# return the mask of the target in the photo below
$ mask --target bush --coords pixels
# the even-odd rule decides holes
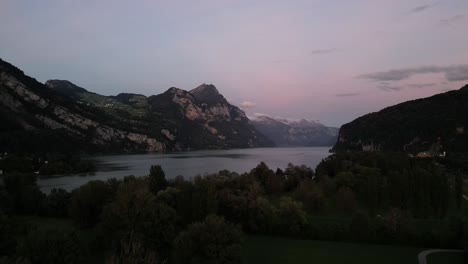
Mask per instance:
[[[356,202],[354,192],[348,187],[343,186],[339,189],[337,193],[336,200],[336,205],[339,210],[344,213],[349,213],[354,211],[356,207]]]
[[[46,212],[45,212],[47,216],[58,217],[67,217],[68,215],[69,205],[70,205],[71,193],[70,193],[63,189],[56,189],[54,188],[45,200],[45,207]]]
[[[257,197],[254,201],[250,201],[248,208],[248,218],[247,229],[252,232],[257,233],[259,232],[265,234],[272,234],[273,229],[277,222],[277,216],[275,208],[272,206],[268,200],[262,197]]]
[[[175,240],[174,245],[174,263],[189,263],[193,264],[198,263],[214,264],[223,263],[241,263],[241,250],[242,234],[240,228],[231,224],[225,222],[224,218],[213,215],[207,217],[204,221],[195,223],[189,226],[187,230],[180,233]]]
[[[350,226],[349,231],[350,229],[350,238],[355,241],[369,241],[371,238],[371,231],[372,229],[370,220],[367,214],[363,212],[359,211],[353,215]]]
[[[17,251],[19,256],[27,258],[31,263],[40,264],[45,264],[80,263],[86,255],[87,251],[78,237],[75,232],[67,232],[55,230],[36,230],[29,233],[19,245]]]
[[[122,243],[128,245],[137,244],[145,248],[149,248],[157,254],[159,260],[165,260],[169,255],[171,245],[178,231],[177,226],[178,222],[177,215],[174,209],[162,202],[157,203],[156,198],[148,189],[146,181],[140,179],[135,181],[122,184],[117,192],[114,200],[105,207],[102,216],[103,221],[101,227],[109,241],[120,241],[120,245],[113,245],[117,250],[118,254],[123,253]]]
[[[298,194],[299,198],[302,202],[307,210],[310,212],[316,213],[322,211],[325,205],[325,196],[323,192],[319,186],[311,181],[305,181],[300,184],[298,190]]]
[[[288,197],[282,197],[280,201],[279,209],[278,214],[280,221],[280,230],[281,234],[286,235],[293,235],[293,236],[301,234],[305,227],[307,223],[306,214],[302,208],[302,204],[293,200],[292,198]]]
[[[36,184],[36,176],[31,174],[9,174],[2,177],[3,178],[5,189],[11,202],[10,204],[14,212],[19,213],[30,213],[34,214],[39,213],[42,209],[42,204],[45,196],[39,189]]]
[[[72,218],[77,225],[84,228],[94,226],[98,221],[103,207],[110,197],[111,190],[108,185],[101,181],[91,181],[86,184],[75,190],[72,194],[70,205],[70,209],[69,213]]]
[[[131,264],[135,263],[140,264],[150,264],[165,263],[159,261],[159,256],[157,252],[150,248],[144,246],[144,245],[139,239],[132,235],[126,237],[121,239],[119,249],[112,252],[107,256],[105,260],[105,264]]]
[[[13,253],[16,245],[16,242],[14,238],[14,232],[13,226],[11,222],[7,217],[7,216],[3,214],[1,210],[0,211],[0,256],[4,256],[9,255]]]

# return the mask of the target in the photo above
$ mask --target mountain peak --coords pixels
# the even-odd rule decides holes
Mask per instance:
[[[190,93],[194,96],[196,100],[202,103],[214,104],[219,103],[227,103],[227,102],[223,95],[221,95],[215,86],[211,84],[205,84],[205,83],[190,91]]]
[[[58,80],[54,79],[56,80],[50,80],[46,81],[45,85],[51,89],[59,92],[63,94],[72,95],[76,93],[83,93],[88,92],[87,90],[72,83],[72,82],[65,80]]]
[[[258,114],[251,119],[252,124],[262,133],[273,140],[274,143],[279,146],[328,146],[334,144],[337,138],[338,130],[337,128],[327,127],[321,124],[316,121],[304,119],[293,119],[273,117],[261,114]]]
[[[465,86],[460,89],[462,91],[468,91],[468,84],[465,85]]]
[[[171,87],[164,93],[175,93],[179,90],[182,90],[176,87]]]
[[[194,89],[189,92],[202,92],[200,91],[215,93],[219,94],[219,92],[216,87],[212,84],[208,84],[204,83]]]

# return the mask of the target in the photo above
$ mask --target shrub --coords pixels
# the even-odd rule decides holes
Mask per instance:
[[[189,226],[187,230],[180,233],[175,240],[174,247],[174,263],[189,263],[193,264],[198,263],[214,264],[223,263],[241,263],[241,246],[242,234],[240,228],[225,222],[224,218],[213,215],[206,218],[203,222],[197,222]]]
[[[94,226],[98,221],[103,207],[109,198],[110,194],[110,190],[109,186],[102,181],[90,181],[73,192],[70,204],[70,215],[77,225],[85,228]]]
[[[29,259],[31,263],[40,264],[45,264],[80,263],[86,255],[87,251],[78,237],[75,232],[67,232],[55,230],[36,230],[27,234],[23,241],[19,244],[17,249],[18,255]]]

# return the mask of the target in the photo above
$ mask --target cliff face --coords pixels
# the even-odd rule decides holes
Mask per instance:
[[[468,148],[468,136],[465,130],[468,126],[468,85],[459,90],[447,92],[426,98],[410,101],[387,108],[375,113],[368,114],[342,126],[339,133],[338,141],[334,147],[334,151],[399,151],[411,153],[425,152],[436,154],[444,151],[455,152],[466,152]]]
[[[291,120],[279,118],[274,118],[267,116],[258,116],[252,119],[252,122],[259,131],[273,140],[276,145],[281,146],[330,146],[335,144],[337,138],[338,130],[337,128],[327,127],[316,121],[308,120],[304,119],[300,120]]]
[[[104,96],[90,92],[67,81],[53,80],[43,84],[27,76],[23,72],[0,59],[0,121],[3,125],[0,129],[0,151],[50,151],[70,150],[124,152],[140,151],[159,152],[192,149],[208,149],[263,146],[272,144],[250,125],[244,113],[236,107],[229,104],[213,86],[208,88],[198,87],[194,93],[197,98],[189,92],[174,87],[162,94],[148,97],[134,94],[121,94],[117,96]],[[55,145],[56,142],[61,142],[62,146]]]
[[[167,130],[171,132],[178,140],[175,143],[175,148],[179,149],[222,148],[243,148],[267,146],[272,146],[273,144],[270,140],[258,132],[250,123],[244,112],[237,107],[230,104],[218,93],[216,89],[211,91],[202,91],[199,86],[195,91],[187,91],[176,88],[171,88],[163,94],[148,97],[149,111],[154,115],[161,115],[165,117],[163,121]],[[209,94],[209,98],[198,96],[201,93]]]

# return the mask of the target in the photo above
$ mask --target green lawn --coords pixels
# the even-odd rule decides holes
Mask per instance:
[[[251,236],[246,238],[243,248],[243,255],[244,263],[249,264],[256,264],[260,263],[273,264],[303,264],[308,263],[331,264],[377,264],[418,264],[417,255],[424,249],[414,247],[383,245],[363,244],[336,242],[331,242],[304,240],[299,240],[265,237]]]
[[[449,253],[439,252],[437,253],[433,253],[428,255],[427,260],[428,264],[459,264],[466,263],[463,258],[463,254],[461,253]]]

